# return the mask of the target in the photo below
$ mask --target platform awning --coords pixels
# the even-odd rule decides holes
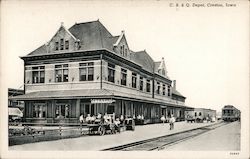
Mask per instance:
[[[77,90],[67,90],[47,91],[43,91],[33,92],[18,96],[10,97],[10,99],[21,100],[25,101],[26,100],[38,100],[59,99],[84,99],[89,98],[93,100],[93,103],[113,103],[115,99],[121,99],[134,101],[152,103],[163,106],[179,107],[182,108],[187,107],[184,105],[179,103],[174,100],[169,98],[163,99],[153,98],[146,96],[142,96],[142,95],[123,92],[117,90],[97,89],[81,89]],[[101,100],[95,100],[97,99],[103,99]],[[104,99],[106,100],[108,101],[104,101]]]
[[[19,108],[9,107],[8,109],[8,113],[10,116],[14,116],[23,117],[23,113],[22,112]]]
[[[96,97],[110,97],[113,95],[110,91],[103,89],[84,89],[80,90],[67,90],[49,91],[43,91],[33,92],[18,96],[11,97],[10,99],[21,100],[34,100],[53,99],[73,99],[77,98]]]

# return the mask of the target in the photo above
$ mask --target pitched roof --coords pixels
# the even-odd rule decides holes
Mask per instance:
[[[124,32],[122,32],[122,34],[118,36],[113,36],[103,25],[99,20],[95,21],[94,21],[82,23],[77,23],[72,26],[68,29],[65,28],[67,32],[69,32],[74,38],[79,39],[81,43],[81,47],[80,50],[91,50],[106,49],[111,51],[115,51],[113,49],[114,43],[115,45],[124,34]],[[158,68],[160,64],[160,62],[154,62],[152,58],[148,55],[148,53],[144,50],[145,51],[131,52],[133,58],[131,58],[134,62],[142,66],[142,68],[148,71],[153,73]],[[42,55],[47,53],[47,48],[46,44],[44,44],[26,56],[35,55]],[[59,53],[64,53],[63,51]]]
[[[111,43],[114,44],[117,42],[120,36],[118,35],[119,36],[115,36],[109,37]]]
[[[42,45],[38,48],[27,55],[27,56],[32,55],[38,55],[42,54],[40,55],[47,53],[46,45],[44,44]]]
[[[172,94],[174,94],[178,96],[184,97],[185,99],[185,96],[184,96],[178,91],[174,88],[172,90]]]
[[[101,49],[105,48],[111,51],[113,51],[113,44],[118,40],[119,36],[112,36],[112,35],[102,24],[99,20],[95,21],[94,21],[82,23],[77,23],[68,29],[66,29],[63,25],[59,28],[63,27],[75,40],[75,38],[80,40],[81,44],[82,44],[80,50],[94,50]],[[27,55],[27,56],[32,55],[42,55],[46,53],[47,53],[47,51],[46,44],[43,44],[38,48]]]
[[[133,55],[134,53],[134,57],[133,61],[141,65],[142,67],[143,68],[148,71],[150,72],[154,72],[154,63],[153,59],[149,56],[147,52],[144,50],[145,51],[134,52]]]
[[[105,48],[111,50],[113,50],[113,37],[111,33],[101,24],[99,20],[90,22],[82,23],[77,23],[72,26],[69,30],[76,38],[80,40],[83,44],[81,47],[81,50],[85,50],[98,49]]]

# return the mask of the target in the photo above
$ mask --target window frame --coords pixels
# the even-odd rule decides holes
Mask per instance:
[[[166,86],[167,85],[163,84],[163,88],[162,95],[166,95]]]
[[[66,118],[70,118],[71,105],[67,103],[56,103],[55,110],[55,117],[57,118],[61,117]],[[57,112],[58,110],[58,114]]]
[[[59,42],[55,42],[55,51],[58,51],[59,49]]]
[[[132,88],[137,88],[137,73],[133,72],[132,73]]]
[[[69,64],[58,64],[56,65],[55,66],[55,82],[58,83],[65,82],[69,82]],[[57,71],[61,71],[61,81],[58,81],[58,78],[60,77],[57,77],[58,73],[57,75]],[[67,74],[64,73],[67,72]],[[59,67],[60,66],[62,67]],[[66,75],[68,76],[65,76]],[[65,80],[66,79],[68,80]]]
[[[65,50],[69,50],[69,40],[65,40]]]
[[[64,38],[60,39],[60,50],[64,50],[64,39],[62,39]]]
[[[47,114],[45,113],[47,112],[45,103],[34,103],[32,106],[32,117],[35,118],[46,118]],[[40,115],[41,112],[41,117]]]
[[[32,84],[46,83],[45,82],[45,66],[43,65],[41,66],[33,66],[32,69]],[[34,72],[37,72],[37,78],[37,82],[33,82],[36,81],[35,79],[34,81],[34,79]],[[43,78],[42,76],[42,72],[44,76]],[[38,69],[35,69],[36,68]]]
[[[171,95],[171,91],[170,93],[171,89],[171,86],[170,85],[166,86],[168,87],[168,92],[167,94],[170,98]]]
[[[94,62],[82,62],[80,63],[79,64],[79,81],[94,81]],[[81,70],[84,70],[82,69],[86,69],[86,76],[85,80],[84,80],[80,77],[84,75],[81,75]],[[91,72],[90,69],[93,69],[92,73],[93,72],[91,75],[90,72]],[[84,65],[85,64],[87,65]]]
[[[159,94],[160,94],[160,82],[157,82],[156,85],[157,86],[156,93]]]
[[[108,63],[108,81],[114,83],[115,83],[115,65],[111,63]],[[112,74],[113,71],[113,76],[111,76]]]
[[[127,86],[127,70],[122,68],[121,69],[121,83],[120,81],[121,85]]]
[[[146,92],[150,93],[151,91],[151,81],[152,80],[148,79],[146,81]]]
[[[139,83],[140,87],[139,85],[139,90],[143,91],[143,87],[144,83],[143,78],[144,77],[140,76],[140,82]]]

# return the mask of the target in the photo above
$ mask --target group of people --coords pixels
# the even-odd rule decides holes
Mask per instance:
[[[124,116],[123,118],[122,114],[120,118],[115,118],[114,114],[112,115],[106,113],[103,115],[100,113],[99,112],[97,116],[95,115],[91,116],[90,114],[87,114],[87,118],[86,116],[85,120],[83,114],[80,115],[79,120],[82,125],[85,122],[89,124],[100,123],[111,124],[115,124],[117,126],[124,120]]]
[[[109,114],[105,113],[105,114],[103,117],[101,113],[97,113],[99,114],[96,117],[95,115],[91,116],[89,115],[91,114],[87,114],[87,116],[85,120],[88,124],[99,123],[113,124],[113,123],[117,126],[121,124],[124,120],[123,114],[122,116],[121,114],[120,118],[115,118],[114,115],[112,116]],[[167,121],[169,121],[170,129],[171,130],[175,129],[174,128],[175,118],[172,113],[170,117],[171,118],[165,118],[164,114],[160,119],[161,120],[163,124]],[[84,117],[82,113],[79,118],[79,120],[81,124],[84,123]],[[144,117],[139,115],[138,114],[137,119],[144,119]]]
[[[159,119],[161,120],[163,124],[168,120],[169,121],[170,129],[171,130],[175,129],[174,128],[175,118],[172,113],[169,119],[167,117],[166,119],[164,115],[161,115],[163,116]]]

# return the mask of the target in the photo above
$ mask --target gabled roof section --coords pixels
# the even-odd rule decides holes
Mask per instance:
[[[143,51],[135,52],[133,53],[134,55],[133,61],[141,65],[142,67],[143,68],[148,71],[153,73],[154,71],[154,62],[152,58],[148,55],[148,54],[145,50]]]
[[[48,49],[49,51],[48,45],[52,40],[55,36],[57,36],[58,33],[62,30],[63,30],[67,33],[76,41],[79,40],[73,35],[72,34],[67,28],[66,29],[63,23],[61,23],[61,25],[57,31],[56,32],[54,36],[45,44],[41,46],[35,50],[28,54],[28,56],[31,55],[40,55],[40,54],[42,55],[49,52]]]
[[[121,33],[121,34],[118,38],[116,42],[112,45],[117,46],[118,46],[118,45],[124,36],[125,40],[126,38],[125,39],[125,34],[124,29]]]
[[[165,77],[169,79],[169,77],[167,75],[167,71],[164,58],[163,56],[161,61],[154,62],[155,65],[154,70],[155,73]]]
[[[52,37],[50,41],[52,40],[55,35],[56,37],[57,32],[58,32],[62,29],[63,29],[75,40],[79,40],[73,35],[72,35],[71,31],[70,33],[68,29],[64,27],[64,23],[62,21],[61,26],[53,37]]]
[[[113,51],[113,44],[116,43],[119,38],[119,36],[112,36],[112,35],[99,20],[95,21],[94,21],[82,23],[77,23],[68,29],[66,29],[62,23],[61,27],[59,28],[57,32],[61,29],[64,29],[74,40],[79,41],[81,46],[80,50],[91,50],[104,49],[106,48],[108,50]],[[42,55],[47,53],[47,48],[46,44],[44,44],[26,56],[33,55]],[[55,36],[57,35],[55,34],[51,39]]]

